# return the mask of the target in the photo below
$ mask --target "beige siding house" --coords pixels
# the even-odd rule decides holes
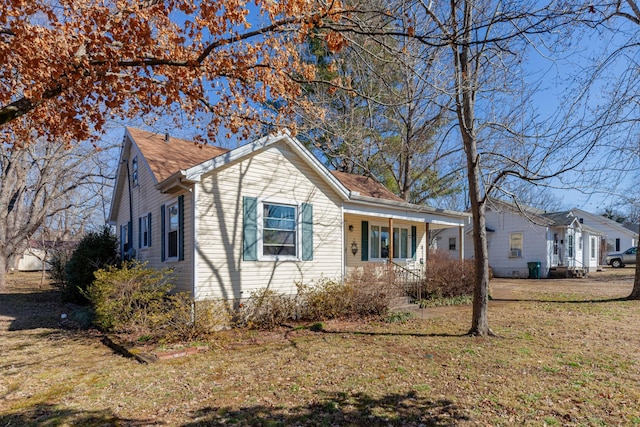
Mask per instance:
[[[342,280],[349,269],[372,263],[387,264],[389,259],[401,266],[427,257],[426,236],[430,228],[461,227],[468,223],[468,214],[431,208],[407,203],[370,178],[330,171],[297,140],[286,133],[266,137],[233,150],[222,149],[127,127],[125,135],[109,220],[117,229],[122,257],[147,261],[151,267],[173,269],[178,290],[191,292],[196,300],[217,299],[233,300],[249,297],[252,291],[268,287],[282,293],[295,293],[297,281],[309,284],[323,278]]]

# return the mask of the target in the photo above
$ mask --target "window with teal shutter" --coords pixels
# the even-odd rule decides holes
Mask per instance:
[[[303,203],[302,206],[302,261],[308,261],[313,260],[313,212],[311,204]]]
[[[148,246],[151,246],[152,241],[151,237],[152,233],[152,214],[153,213],[149,212],[147,217],[148,225]]]
[[[179,225],[178,234],[179,235],[178,240],[178,260],[185,260],[184,249],[184,195],[178,196],[178,221]]]
[[[243,199],[243,261],[255,261],[258,259],[257,254],[257,239],[258,241],[257,232],[257,198],[244,196]]]
[[[362,221],[361,226],[361,261],[368,261],[369,249],[369,232],[368,221]]]
[[[166,220],[165,205],[163,204],[160,209],[161,217],[161,261],[165,262],[166,256],[165,250],[166,246],[166,239],[165,235],[166,229],[166,224],[165,222]]]

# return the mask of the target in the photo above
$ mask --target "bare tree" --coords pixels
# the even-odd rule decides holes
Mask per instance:
[[[4,144],[0,150],[0,166],[1,170],[0,191],[0,229],[0,288],[5,286],[5,275],[15,255],[25,249],[27,240],[38,232],[43,236],[56,230],[62,240],[80,232],[84,220],[87,216],[86,209],[93,210],[95,197],[93,186],[98,184],[103,175],[102,171],[91,166],[91,162],[100,152],[91,144],[68,147],[63,143],[42,142],[20,147],[17,143],[11,146]]]
[[[609,2],[594,3],[589,9],[590,14],[581,21],[597,31],[614,35],[605,56],[594,58],[594,65],[590,71],[592,75],[585,85],[595,86],[603,85],[609,102],[604,108],[610,113],[610,121],[606,124],[611,131],[622,130],[625,139],[629,136],[637,138],[640,133],[638,116],[640,104],[640,99],[637,94],[640,89],[640,83],[637,77],[637,69],[640,55],[638,36],[640,25],[640,6],[636,0],[617,0]],[[607,163],[613,165],[618,181],[608,181],[609,191],[617,184],[626,171],[638,170],[640,157],[640,146],[637,141],[610,146],[611,160]],[[628,298],[636,300],[640,299],[640,270],[638,266],[640,259],[640,253],[637,253],[634,287]],[[632,190],[619,195],[619,199],[628,199],[631,206],[635,205]],[[603,84],[597,79],[606,79],[607,83]]]
[[[459,182],[461,175],[448,169],[455,163],[442,161],[451,154],[439,144],[440,135],[453,118],[446,97],[442,96],[434,79],[436,75],[434,68],[439,65],[437,49],[431,49],[411,39],[392,35],[394,22],[379,12],[388,9],[388,2],[373,2],[351,1],[349,7],[359,10],[370,10],[362,16],[367,29],[390,33],[375,37],[359,34],[343,33],[348,43],[340,52],[332,53],[327,47],[321,32],[310,38],[303,56],[316,65],[320,82],[306,83],[303,101],[315,104],[319,109],[301,109],[301,137],[336,169],[374,177],[407,201],[422,203],[434,197],[460,191]],[[313,115],[313,111],[320,111],[322,115]]]
[[[358,11],[352,11],[349,19],[331,27],[338,31],[377,38],[391,35],[412,40],[428,47],[425,51],[440,51],[437,79],[428,74],[422,78],[438,83],[442,96],[448,97],[455,119],[457,138],[448,133],[451,151],[457,145],[464,150],[468,195],[473,222],[474,257],[476,270],[471,335],[492,335],[487,316],[489,272],[485,215],[485,205],[490,195],[496,193],[515,198],[514,183],[519,180],[540,183],[576,168],[590,153],[598,140],[598,127],[575,127],[573,120],[566,119],[576,111],[577,105],[554,121],[542,121],[527,105],[533,86],[526,81],[521,64],[528,51],[538,43],[552,43],[562,37],[560,30],[582,9],[572,10],[563,3],[551,1],[541,4],[519,1],[506,3],[489,0],[454,0],[450,2],[398,2],[380,13],[396,25],[391,28],[368,28],[364,19],[358,20]],[[595,121],[602,122],[604,117],[595,117]]]

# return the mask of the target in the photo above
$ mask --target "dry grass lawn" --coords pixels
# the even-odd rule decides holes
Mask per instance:
[[[490,325],[501,338],[478,338],[466,336],[471,316],[469,307],[428,309],[407,323],[325,323],[325,331],[287,330],[275,333],[223,333],[208,352],[147,365],[119,356],[103,345],[97,332],[73,331],[59,327],[60,314],[65,311],[54,289],[39,286],[33,276],[13,274],[9,288],[0,295],[0,426],[81,426],[334,425],[404,426],[485,425],[579,426],[640,425],[640,302],[621,300],[632,288],[632,268],[593,273],[588,279],[548,280],[493,280],[491,287]]]

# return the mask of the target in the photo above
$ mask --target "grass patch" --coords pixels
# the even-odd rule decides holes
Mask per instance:
[[[468,337],[469,308],[429,309],[430,317],[391,322],[330,320],[302,327],[265,331],[222,331],[207,341],[192,343],[209,347],[209,351],[144,366],[109,351],[92,331],[58,329],[58,318],[64,307],[38,295],[48,290],[13,286],[31,298],[18,298],[11,291],[0,296],[8,304],[0,304],[0,348],[4,349],[1,365],[4,381],[0,379],[0,425],[272,425],[457,425],[640,425],[637,407],[640,397],[640,335],[640,302],[614,300],[630,291],[630,281],[585,281],[508,282],[509,303],[492,303],[489,313],[490,324],[501,338]],[[492,293],[500,298],[500,281],[492,282]],[[576,296],[575,302],[553,297],[554,289],[559,295]],[[545,293],[545,302],[531,292]]]
[[[473,296],[467,295],[461,295],[463,296],[445,297],[435,297],[418,301],[418,303],[421,308],[434,307],[454,306],[463,305],[467,305],[472,304],[473,300]]]

